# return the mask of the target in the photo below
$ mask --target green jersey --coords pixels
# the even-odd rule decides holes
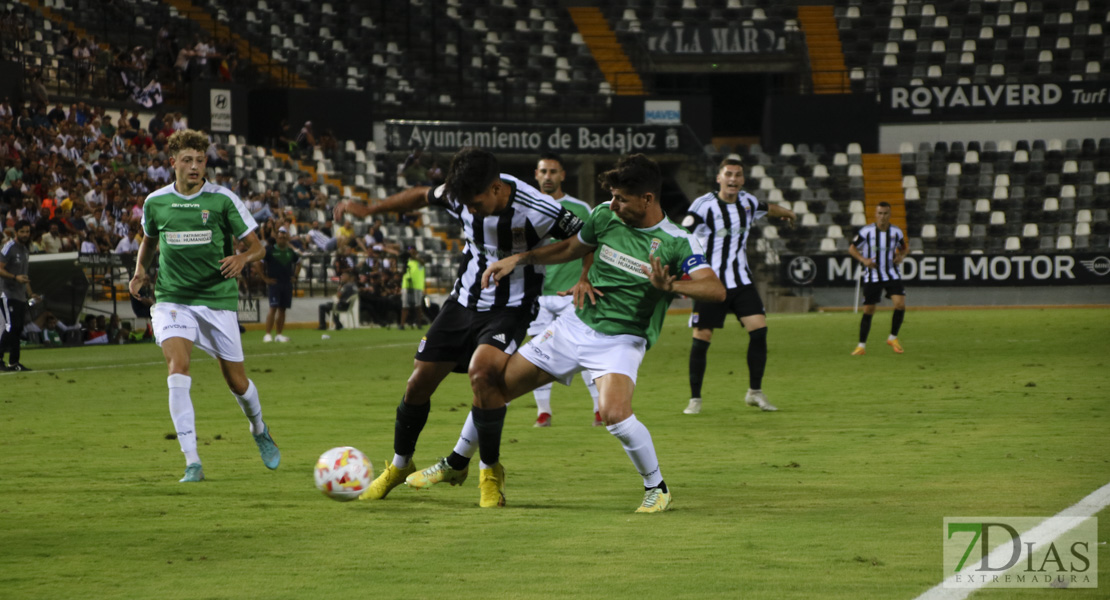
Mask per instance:
[[[238,287],[235,279],[224,279],[219,260],[235,254],[235,241],[253,231],[258,226],[242,201],[228,189],[206,181],[198,192],[190,196],[181,195],[172,183],[152,193],[144,201],[142,224],[145,235],[158,237],[160,250],[159,268],[155,293],[157,301],[209,307],[220,310],[238,310]]]
[[[423,291],[425,290],[425,269],[422,263],[414,259],[410,258],[407,263],[405,272],[403,276],[401,285],[402,289],[413,289]]]
[[[609,202],[595,208],[578,235],[583,243],[597,247],[594,262],[588,277],[592,286],[603,293],[594,306],[588,302],[575,313],[587,325],[598,332],[611,335],[628,334],[646,338],[649,348],[657,340],[663,320],[671,300],[675,295],[655,288],[640,267],[650,269],[650,258],[657,257],[670,273],[681,277],[701,268],[709,268],[699,242],[689,233],[665,217],[653,227],[641,229],[631,227],[611,211]]]
[[[582,261],[578,259],[567,263],[546,266],[545,280],[542,295],[554,295],[559,292],[568,290],[577,283],[581,275]],[[560,204],[584,222],[589,218],[590,208],[585,202],[569,196],[565,196],[557,200]],[[550,243],[556,243],[561,240],[552,239]]]

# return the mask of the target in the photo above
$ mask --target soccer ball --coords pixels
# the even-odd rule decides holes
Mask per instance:
[[[333,448],[321,455],[316,464],[314,477],[316,487],[327,496],[338,501],[349,501],[358,498],[366,489],[373,478],[373,468],[371,463],[362,452],[350,446]]]

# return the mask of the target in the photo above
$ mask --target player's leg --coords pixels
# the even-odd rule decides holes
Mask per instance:
[[[881,284],[868,283],[864,285],[864,299],[863,308],[859,331],[859,341],[857,346],[851,354],[854,356],[860,356],[865,355],[866,344],[877,305],[881,298],[882,288]]]
[[[474,411],[470,411],[467,416],[454,449],[447,457],[442,458],[433,465],[421,471],[409,475],[406,480],[406,484],[417,489],[422,489],[438,483],[446,482],[456,486],[464,482],[468,474],[468,467],[471,459],[478,449],[478,431],[474,423]],[[550,375],[535,367],[517,353],[509,358],[505,371],[506,390],[510,398],[518,397],[541,385],[548,385],[553,381]]]
[[[273,341],[272,332],[275,322],[276,314],[278,309],[275,306],[271,305],[267,314],[266,320],[265,322],[266,332],[263,338],[263,342],[268,343]]]
[[[547,329],[557,317],[557,313],[561,308],[561,304],[564,299],[557,296],[541,296],[538,301],[539,311],[536,317],[529,326],[527,334],[532,337],[542,336]],[[533,392],[534,400],[536,404],[537,416],[534,427],[547,427],[551,425],[552,411],[550,398],[553,386],[549,383],[536,388]]]
[[[592,399],[594,416],[592,424],[595,427],[603,426],[604,422],[600,415],[599,400],[599,393],[595,382],[592,375],[586,371],[582,371],[581,374],[582,379],[585,384]]]
[[[0,370],[4,370],[2,358],[4,353],[8,353],[9,359],[9,366],[6,370],[16,371],[25,370],[20,363],[21,350],[20,343],[23,327],[24,317],[26,313],[27,303],[22,301],[9,299],[5,296],[0,303],[2,307],[5,324],[3,332],[0,336]]]
[[[891,293],[890,297],[894,306],[892,321],[891,332],[888,338],[887,343],[895,353],[902,354],[904,351],[898,339],[900,328],[903,323],[906,307],[904,290],[899,283],[897,289]]]
[[[726,301],[717,303],[695,302],[688,325],[693,328],[692,341],[689,362],[689,380],[691,392],[690,399],[687,407],[683,412],[687,414],[700,414],[702,403],[701,390],[707,363],[707,355],[713,335],[713,330],[723,326],[729,302],[735,295],[730,292],[729,297]]]
[[[327,330],[327,316],[333,309],[336,303],[332,302],[320,303],[318,307],[318,315],[319,319],[318,330]]]
[[[286,318],[286,313],[288,306],[277,309],[275,321],[276,336],[275,337],[276,341],[281,342],[289,342],[288,337],[283,335],[284,326]]]
[[[606,429],[620,442],[627,455],[642,478],[645,492],[644,500],[636,512],[660,512],[667,509],[672,497],[661,474],[659,463],[650,432],[645,425],[637,419],[632,410],[631,404],[635,383],[631,377],[617,373],[608,373],[596,379],[599,388],[601,411],[604,421],[609,424]]]
[[[770,403],[762,390],[762,381],[768,356],[767,335],[768,331],[766,323],[765,310],[753,284],[739,289],[736,297],[730,307],[737,315],[749,336],[749,342],[746,356],[749,373],[749,388],[744,399],[747,405],[759,407],[763,411],[777,411],[776,407]]]
[[[157,303],[151,309],[151,323],[156,341],[161,348],[166,361],[168,374],[167,378],[169,409],[181,450],[185,457],[186,469],[182,482],[195,482],[204,480],[204,476],[198,452],[194,410],[191,400],[190,358],[197,332],[197,325],[190,308],[168,303]]]

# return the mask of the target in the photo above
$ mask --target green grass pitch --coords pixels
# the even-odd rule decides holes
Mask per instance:
[[[859,318],[851,314],[771,315],[766,392],[780,412],[762,413],[745,405],[747,337],[734,321],[717,334],[710,350],[702,415],[686,416],[689,338],[684,316],[672,315],[642,366],[633,407],[653,435],[665,477],[674,494],[673,510],[659,515],[633,515],[642,495],[641,482],[616,439],[591,425],[590,401],[580,380],[553,393],[553,428],[534,429],[535,405],[525,396],[509,409],[503,440],[508,506],[499,510],[479,510],[476,472],[465,485],[418,491],[398,487],[385,501],[337,503],[313,489],[312,470],[317,455],[334,446],[352,445],[366,452],[379,472],[392,452],[393,421],[420,333],[376,330],[333,332],[329,341],[312,331],[291,330],[291,344],[261,344],[259,332],[244,337],[248,372],[260,389],[265,417],[284,455],[278,471],[263,468],[243,417],[209,357],[194,353],[192,390],[206,483],[178,484],[184,465],[168,414],[164,364],[156,345],[26,351],[23,360],[35,373],[0,375],[0,597],[5,598],[503,598],[749,598],[762,599],[913,598],[940,582],[943,516],[1051,516],[1110,481],[1110,312],[1079,310],[910,311],[902,334],[906,355],[895,356],[884,343],[890,312],[877,314],[867,357],[852,358]],[[471,400],[465,377],[454,375],[438,391],[415,458],[421,468],[451,450]],[[974,598],[1105,598],[1110,585],[1110,513],[1099,516],[1100,590],[983,590]]]

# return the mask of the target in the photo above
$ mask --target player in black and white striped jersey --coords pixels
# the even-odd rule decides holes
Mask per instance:
[[[504,400],[497,404],[487,400],[505,391],[502,382],[504,365],[519,346],[535,314],[536,300],[543,290],[544,268],[525,264],[494,285],[482,290],[481,277],[487,266],[502,258],[536,248],[551,238],[564,239],[577,233],[583,222],[555,200],[515,177],[501,173],[495,155],[479,148],[463,148],[453,157],[444,186],[411,188],[370,206],[346,202],[336,206],[336,222],[347,212],[361,217],[384,212],[406,213],[429,205],[442,207],[463,224],[464,257],[450,297],[420,343],[402,403],[397,407],[393,460],[363,495],[361,499],[381,499],[416,470],[411,458],[428,415],[431,395],[450,372],[468,373],[475,399],[472,415],[478,434],[482,484],[498,473],[500,434],[505,415]],[[501,405],[499,409],[482,409],[490,405]]]
[[[849,250],[850,255],[864,266],[863,274],[864,308],[861,320],[858,345],[852,352],[853,357],[864,355],[873,316],[884,291],[894,304],[891,332],[886,343],[898,354],[905,352],[897,338],[905,313],[905,291],[900,272],[899,265],[908,253],[908,245],[905,235],[900,228],[890,223],[891,209],[890,203],[880,202],[875,208],[875,222],[862,227],[853,240]]]
[[[761,388],[767,357],[767,330],[764,307],[754,285],[746,254],[746,244],[754,222],[766,215],[792,221],[797,217],[792,211],[779,205],[762,203],[742,189],[745,182],[743,164],[739,156],[731,155],[720,163],[716,179],[719,189],[699,197],[692,203],[682,224],[697,237],[706,253],[706,258],[728,290],[724,303],[695,302],[689,325],[694,329],[689,365],[691,398],[684,414],[699,414],[702,405],[701,388],[706,366],[706,355],[715,329],[723,327],[726,314],[732,312],[750,334],[747,355],[750,387],[745,397],[746,403],[766,411],[778,410],[767,399]]]

